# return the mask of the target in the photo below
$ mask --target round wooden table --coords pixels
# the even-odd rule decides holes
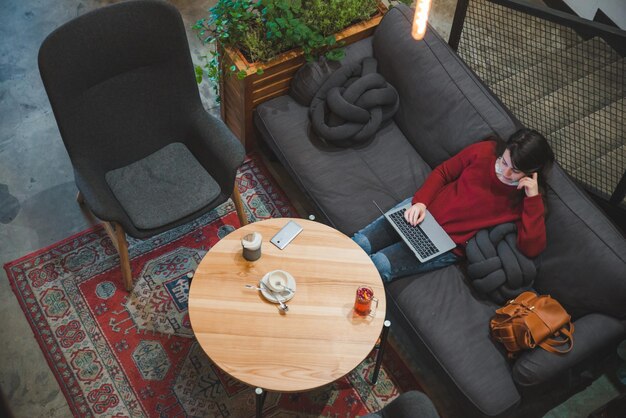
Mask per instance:
[[[332,382],[352,371],[371,351],[380,335],[385,317],[386,305],[383,283],[373,263],[364,251],[348,237],[336,230],[323,224],[302,219],[294,219],[304,230],[282,251],[270,243],[270,238],[291,219],[277,218],[253,223],[232,232],[216,244],[204,257],[194,275],[189,294],[189,316],[194,333],[200,345],[213,362],[233,377],[249,385],[273,391],[288,392],[309,390]],[[258,291],[246,289],[245,284],[257,284],[266,273],[276,269],[282,269],[292,274],[297,282],[295,296],[287,303],[290,311],[281,315],[276,304],[266,301]],[[374,318],[356,316],[353,311],[356,288],[362,284],[370,285],[380,302]],[[253,262],[246,261],[242,255],[241,237],[254,231],[260,232],[263,238],[261,259]]]

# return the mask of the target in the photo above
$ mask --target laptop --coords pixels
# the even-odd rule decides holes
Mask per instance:
[[[412,226],[404,219],[404,212],[412,205],[409,203],[400,207],[384,212],[377,203],[372,201],[389,222],[408,246],[415,254],[419,261],[423,263],[431,259],[456,247],[456,245],[427,209],[424,221],[414,227]]]

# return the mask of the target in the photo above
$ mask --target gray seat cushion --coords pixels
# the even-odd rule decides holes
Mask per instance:
[[[422,341],[436,357],[440,364],[456,385],[479,410],[488,415],[497,415],[508,409],[520,401],[520,395],[511,376],[511,370],[502,347],[490,338],[489,321],[498,306],[490,302],[478,300],[472,293],[458,266],[451,266],[444,269],[438,270],[416,277],[410,277],[396,280],[386,285],[390,295],[417,332]]]
[[[282,160],[287,162],[289,170],[313,198],[333,225],[346,234],[351,235],[380,215],[372,201],[374,200],[385,209],[412,195],[431,170],[407,141],[393,121],[380,130],[372,141],[361,147],[341,148],[326,145],[311,133],[308,107],[302,106],[289,96],[282,96],[257,106],[256,123],[274,150],[282,156]]]
[[[206,206],[220,195],[220,187],[201,165],[183,143],[172,143],[152,154],[132,164],[107,172],[105,176],[107,183],[135,226],[140,229],[148,229],[157,228],[180,219]]]

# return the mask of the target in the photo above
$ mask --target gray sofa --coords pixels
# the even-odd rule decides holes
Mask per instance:
[[[501,346],[490,339],[488,322],[498,306],[474,292],[461,265],[395,281],[386,286],[392,329],[411,351],[425,390],[445,416],[537,416],[583,387],[602,369],[602,360],[626,334],[626,241],[621,233],[559,167],[555,166],[549,178],[547,229],[547,249],[535,260],[538,268],[535,288],[538,292],[551,295],[562,303],[575,320],[575,348],[562,357],[539,349],[526,352],[514,362],[508,360]],[[374,139],[363,146],[348,148],[328,147],[311,133],[307,106],[301,105],[288,95],[268,101],[257,108],[255,122],[263,139],[330,224],[350,236],[378,216],[373,199],[386,209],[414,193],[434,167],[470,144],[495,134],[505,139],[521,125],[431,28],[422,42],[414,42],[410,36],[412,11],[403,5],[389,10],[374,36],[347,47],[344,63],[356,62],[369,55],[378,59],[378,70],[399,93],[400,106],[391,123],[382,128]]]

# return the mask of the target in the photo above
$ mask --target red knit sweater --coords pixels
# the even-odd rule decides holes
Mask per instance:
[[[526,197],[516,206],[512,206],[512,197],[519,192],[515,186],[506,185],[497,178],[494,167],[496,158],[495,151],[496,143],[492,141],[484,141],[469,146],[453,157],[436,167],[413,197],[412,203],[422,202],[451,237],[458,246],[454,251],[457,255],[463,255],[465,245],[479,230],[508,222],[515,222],[517,226],[517,246],[522,253],[529,257],[536,257],[545,249],[546,241],[544,219],[544,207],[541,195]]]

